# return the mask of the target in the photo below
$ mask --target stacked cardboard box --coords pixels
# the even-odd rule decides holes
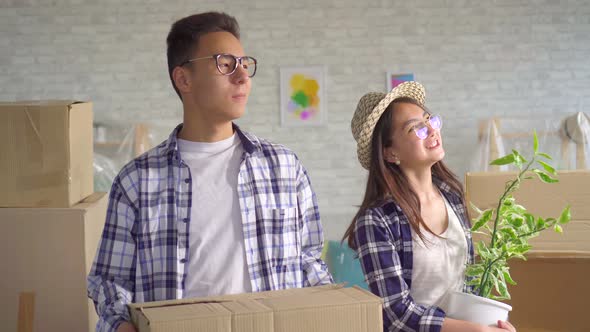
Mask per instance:
[[[0,299],[0,318],[3,330],[16,332],[19,301],[19,294],[23,292],[34,292],[34,331],[85,331],[94,330],[97,319],[92,302],[88,300],[86,289],[86,277],[91,267],[105,219],[107,200],[107,194],[97,193],[71,208],[0,208],[0,252],[2,256],[0,287],[2,295]]]
[[[1,255],[0,274],[0,320],[3,330],[12,331],[21,330],[25,325],[35,331],[82,331],[93,330],[97,319],[93,306],[86,296],[86,276],[90,269],[104,223],[106,212],[107,196],[103,193],[93,194],[92,104],[87,102],[61,101],[30,101],[22,102],[0,103],[0,211],[0,251]]]
[[[548,230],[530,241],[533,247],[527,261],[515,260],[510,262],[511,275],[518,284],[509,288],[513,299],[507,302],[514,307],[509,317],[519,331],[535,332],[580,331],[589,330],[584,318],[587,298],[590,294],[590,285],[587,281],[590,270],[590,171],[560,171],[558,175],[559,183],[545,184],[536,179],[523,182],[515,197],[517,201],[535,215],[543,217],[559,217],[561,210],[567,205],[571,206],[572,219],[561,234]],[[507,172],[487,172],[466,174],[466,198],[480,209],[495,208],[506,182],[514,178],[515,173]],[[474,241],[481,239],[474,235]]]

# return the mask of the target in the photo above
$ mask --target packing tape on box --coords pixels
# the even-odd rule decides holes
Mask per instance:
[[[39,129],[40,127],[40,119],[41,117],[40,110],[34,110],[26,106],[24,110],[25,115],[28,120],[29,128],[25,127],[24,129],[27,133],[32,131],[33,135],[26,135],[26,141],[21,143],[24,145],[19,147],[19,151],[24,154],[25,159],[20,159],[31,163],[32,164],[40,164],[42,167],[43,159],[43,151],[44,153],[43,142]]]

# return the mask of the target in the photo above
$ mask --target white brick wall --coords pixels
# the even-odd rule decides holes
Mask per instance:
[[[590,110],[590,1],[521,0],[469,1],[308,0],[290,1],[264,0],[239,1],[89,0],[0,0],[0,100],[48,98],[68,98],[92,100],[95,104],[96,121],[121,121],[160,119],[169,123],[181,117],[180,104],[169,83],[165,55],[165,38],[173,20],[199,11],[216,10],[226,11],[237,17],[242,27],[243,43],[248,53],[258,58],[261,65],[255,80],[247,115],[239,122],[243,127],[262,136],[287,145],[296,151],[308,169],[318,195],[327,237],[333,239],[340,237],[360,203],[366,174],[356,162],[355,145],[348,126],[358,99],[368,90],[385,91],[385,71],[411,72],[426,86],[430,108],[445,117],[445,143],[448,164],[462,177],[474,153],[478,120],[493,115],[539,116]],[[304,65],[328,65],[328,125],[318,129],[287,129],[279,127],[279,65]]]

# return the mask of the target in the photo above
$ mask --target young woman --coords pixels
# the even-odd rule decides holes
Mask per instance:
[[[404,82],[387,94],[379,93],[368,93],[360,99],[351,124],[353,135],[357,143],[357,152],[360,163],[369,173],[364,199],[360,208],[344,236],[350,247],[357,251],[368,285],[373,293],[384,299],[383,313],[384,331],[517,331],[509,322],[498,321],[498,327],[490,327],[445,317],[444,311],[438,307],[447,292],[453,290],[471,291],[465,284],[464,270],[466,264],[473,261],[473,249],[470,233],[470,225],[465,209],[462,185],[442,161],[444,154],[440,130],[443,121],[439,115],[431,114],[425,107],[425,92],[423,86],[416,82]]]

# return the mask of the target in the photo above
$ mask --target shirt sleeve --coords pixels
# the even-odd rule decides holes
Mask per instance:
[[[299,215],[298,217],[301,229],[301,241],[304,282],[305,286],[314,286],[333,283],[332,277],[328,270],[326,263],[321,259],[321,255],[324,243],[322,226],[321,226],[319,210],[315,193],[312,188],[307,172],[303,166],[298,162],[297,165],[297,199]]]
[[[96,328],[97,331],[114,331],[124,321],[130,321],[127,305],[133,301],[134,295],[136,250],[135,241],[132,233],[136,217],[136,209],[131,203],[127,195],[122,180],[117,176],[110,192],[105,225],[103,231],[97,252],[90,272],[87,279],[88,295],[93,301],[99,318]]]
[[[402,275],[403,270],[399,256],[394,245],[391,233],[386,226],[384,217],[373,210],[369,208],[365,213],[357,218],[355,228],[354,237],[358,255],[370,291],[384,299],[383,312],[384,332],[404,331],[437,332],[441,330],[445,314],[440,308],[433,306],[425,306],[416,304],[410,295],[410,290]]]

